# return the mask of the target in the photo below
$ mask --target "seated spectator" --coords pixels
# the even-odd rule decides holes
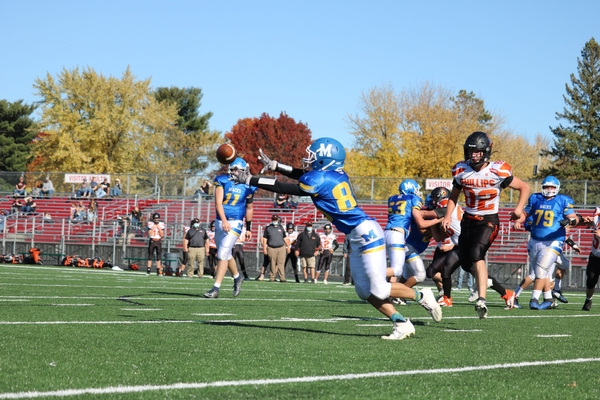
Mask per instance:
[[[15,185],[15,189],[14,194],[18,196],[25,196],[25,193],[26,185],[24,181],[24,177],[22,176],[20,177],[19,178],[19,182]]]
[[[202,190],[204,196],[210,196],[210,189],[212,186],[211,182],[207,180],[206,179],[200,189]]]
[[[111,188],[110,189],[110,196],[114,197],[123,195],[122,194],[122,188],[121,184],[120,179],[116,179],[113,187]],[[110,183],[109,186],[110,188]]]
[[[286,194],[278,193],[276,197],[276,199],[274,205],[275,208],[288,208],[287,201],[288,203],[288,198]]]
[[[75,206],[75,212],[73,220],[78,221],[83,221],[86,219],[87,215],[87,210],[85,206],[83,205],[83,201],[80,200],[78,204],[76,205]]]
[[[43,222],[46,223],[52,223],[54,222],[51,216],[48,212],[44,212],[43,217]]]
[[[55,190],[52,182],[49,177],[47,177],[42,187],[41,192],[44,197],[52,197],[53,194]]]
[[[7,213],[5,210],[1,210],[0,213],[0,232],[2,232],[4,231],[5,223],[7,217]]]
[[[104,177],[103,181],[98,185],[108,194],[110,191],[110,186],[111,186],[106,177]]]
[[[70,215],[69,219],[72,221],[75,221],[78,216],[77,208],[77,204],[73,202],[70,208]]]
[[[96,199],[91,199],[90,203],[87,210],[87,221],[92,222],[96,220],[98,215],[98,207]]]
[[[88,185],[87,180],[85,177],[84,179],[79,190],[75,193],[78,198],[90,198],[93,192]]]
[[[93,193],[94,192],[97,190],[97,189],[99,185],[97,181],[96,183],[96,177],[92,177],[89,186]]]
[[[142,219],[142,213],[139,208],[138,206],[135,206],[131,212],[131,222],[133,226],[140,226],[140,222]]]
[[[31,195],[34,198],[41,198],[41,191],[43,184],[40,182],[38,182],[32,190]]]
[[[101,198],[105,197],[107,193],[106,192],[102,187],[102,186],[98,185],[96,190],[95,193],[96,198],[100,199]]]
[[[21,208],[21,213],[26,215],[30,214],[35,213],[36,209],[36,205],[37,206],[32,197],[29,197],[25,198],[25,203]]]
[[[17,215],[20,211],[21,213],[21,209],[24,205],[24,203],[20,198],[19,200],[18,195],[14,194],[14,199],[11,205],[11,214]]]
[[[298,209],[298,196],[294,195],[292,195],[289,200],[289,208],[292,209]]]

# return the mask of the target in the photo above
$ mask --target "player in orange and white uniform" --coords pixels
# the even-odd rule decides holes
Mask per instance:
[[[287,237],[289,240],[289,245],[287,249],[287,254],[285,262],[286,267],[289,259],[295,278],[296,283],[300,283],[299,275],[298,275],[301,270],[299,260],[295,253],[296,247],[295,248],[297,238],[299,233],[295,230],[295,226],[292,222],[288,222],[286,226]]]
[[[209,247],[208,264],[212,272],[213,279],[215,277],[217,261],[217,247],[215,237],[216,232],[215,231],[215,220],[211,221],[209,226],[209,230],[207,230],[207,234],[209,238]]]
[[[324,227],[324,233],[319,234],[322,246],[320,251],[321,255],[319,261],[316,271],[314,283],[318,281],[319,274],[324,268],[324,278],[323,283],[328,284],[327,279],[329,275],[329,270],[332,259],[333,252],[339,248],[339,245],[337,241],[337,235],[332,233],[332,228],[331,224],[326,224]]]
[[[499,232],[499,219],[498,214],[501,190],[509,187],[520,192],[517,205],[511,214],[511,220],[517,220],[522,214],[530,193],[529,185],[513,175],[510,165],[502,161],[490,161],[492,150],[492,141],[486,133],[477,131],[472,133],[466,140],[464,146],[464,161],[459,162],[452,168],[453,186],[446,212],[442,225],[447,230],[451,229],[452,215],[456,207],[458,198],[462,191],[465,196],[465,202],[464,213],[461,225],[461,232],[458,243],[462,268],[476,276],[479,296],[475,306],[477,312],[481,319],[487,318],[486,294],[488,274],[485,258],[487,252]],[[500,293],[504,293],[503,297],[509,309],[513,303],[514,292],[500,287],[493,288]],[[495,286],[499,285],[496,280]]]
[[[147,275],[150,275],[152,264],[153,256],[156,255],[157,275],[163,275],[163,271],[161,263],[162,245],[162,240],[165,235],[165,226],[164,222],[160,221],[160,216],[158,213],[154,213],[151,221],[149,221],[147,225],[149,239],[147,270]]]
[[[458,204],[451,216],[451,223],[450,228],[446,230],[439,224],[433,226],[431,230],[434,237],[438,243],[432,261],[426,271],[427,277],[442,284],[444,294],[440,298],[438,302],[441,306],[452,307],[452,299],[451,295],[452,281],[452,273],[461,266],[458,247],[458,243],[461,230],[461,223],[463,212],[461,207]],[[433,206],[438,209],[447,207],[450,191],[444,187],[437,187],[431,193],[431,198]]]
[[[592,299],[595,292],[595,288],[600,277],[600,207],[596,207],[593,217],[583,217],[583,224],[586,225],[591,226],[593,231],[593,238],[591,251],[586,269],[586,298],[582,310],[585,311],[590,311],[592,304]]]

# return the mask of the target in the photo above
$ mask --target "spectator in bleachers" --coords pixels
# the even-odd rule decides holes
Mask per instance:
[[[277,193],[276,198],[274,204],[274,208],[279,208],[284,209],[288,208],[288,198],[287,194]]]
[[[87,198],[91,197],[92,193],[92,191],[88,185],[87,180],[88,179],[84,178],[80,187],[76,193],[77,198]]]
[[[46,177],[45,181],[42,187],[41,192],[44,197],[48,197],[48,198],[52,197],[53,194],[55,190],[52,182],[49,177]]]
[[[95,194],[96,198],[100,199],[101,198],[105,197],[107,194],[107,192],[103,189],[102,185],[98,185],[96,191],[95,189]]]
[[[88,207],[87,214],[87,220],[88,222],[92,222],[96,220],[98,215],[98,208],[96,199],[91,199]]]
[[[15,189],[14,194],[18,196],[24,196],[25,194],[26,185],[24,181],[24,177],[22,176],[20,177],[19,178],[19,182],[15,185]]]
[[[43,185],[41,182],[37,182],[35,186],[32,190],[31,195],[34,198],[41,198],[41,190]]]
[[[32,197],[28,197],[24,200],[25,202],[21,208],[20,212],[24,215],[28,215],[34,213],[36,210],[36,206],[37,206]]]
[[[120,179],[116,179],[113,187],[111,189],[109,184],[110,191],[109,192],[111,197],[121,196],[122,194],[122,188],[121,184]]]
[[[7,217],[7,213],[5,210],[1,210],[0,213],[0,232],[3,232],[4,230],[5,222]]]
[[[97,189],[99,185],[97,181],[96,183],[96,178],[94,177],[92,177],[89,186],[92,191],[92,192],[96,192]]]
[[[48,212],[44,212],[43,217],[43,222],[46,223],[52,223],[54,222],[51,216]]]
[[[288,205],[290,209],[298,209],[298,201],[299,197],[295,195],[291,195],[293,196],[290,196]]]
[[[131,221],[133,226],[139,226],[142,218],[142,213],[137,205],[136,205],[131,212]]]
[[[13,201],[11,205],[11,214],[16,215],[20,212],[22,207],[24,206],[24,203],[15,193]]]
[[[100,186],[104,192],[106,192],[107,196],[110,192],[111,185],[108,181],[108,178],[104,177],[103,181],[99,184],[99,188]]]

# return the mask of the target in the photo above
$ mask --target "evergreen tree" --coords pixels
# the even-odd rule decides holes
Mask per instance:
[[[34,121],[29,117],[37,106],[25,104],[20,100],[12,103],[5,100],[0,100],[0,171],[25,171],[26,165],[31,152],[31,143],[36,135],[34,127]]]
[[[551,149],[541,151],[541,156],[550,156],[554,159],[551,167],[540,170],[542,176],[553,175],[559,178],[577,180],[600,180],[600,47],[594,38],[585,44],[577,63],[578,76],[571,74],[570,78],[571,84],[566,84],[566,94],[562,96],[566,104],[562,112],[556,112],[556,119],[566,121],[565,125],[561,124],[551,130],[555,138]]]

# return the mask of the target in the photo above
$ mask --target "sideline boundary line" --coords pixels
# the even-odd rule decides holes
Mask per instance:
[[[500,369],[531,367],[579,363],[600,362],[600,358],[576,358],[578,359],[539,361],[460,367],[452,368],[400,371],[390,371],[354,374],[315,376],[289,378],[230,381],[201,382],[195,383],[178,383],[166,385],[111,386],[113,387],[97,388],[71,389],[42,392],[35,391],[7,393],[0,393],[0,399],[14,399],[48,397],[62,397],[92,394],[137,393],[152,391],[169,390],[203,389],[209,387],[228,387],[266,385],[297,383],[306,383],[324,381],[347,380],[416,375],[426,375],[444,373],[456,373],[476,371],[486,371]]]

